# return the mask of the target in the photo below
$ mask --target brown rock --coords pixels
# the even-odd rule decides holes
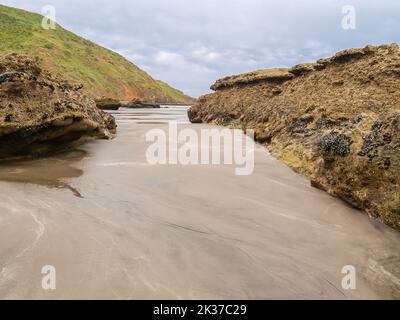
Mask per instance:
[[[300,64],[293,67],[288,71],[296,76],[300,76],[306,74],[315,70],[315,66],[316,64],[307,63],[305,64]]]
[[[101,99],[96,99],[96,106],[101,110],[118,110],[121,106],[122,108],[122,103],[118,100],[109,98],[99,98]]]
[[[91,139],[103,138],[107,139],[112,138],[116,131],[116,125],[113,117],[97,109],[94,100],[84,94],[80,85],[73,85],[63,80],[53,76],[41,68],[37,62],[27,57],[11,54],[0,59],[0,160],[37,156],[61,150],[84,142]]]
[[[137,109],[153,109],[162,107],[158,104],[152,103],[146,103],[141,100],[138,98],[134,98],[123,107]]]
[[[218,80],[215,84],[211,86],[211,89],[215,91],[218,90],[231,87],[247,85],[248,84],[263,82],[278,83],[282,83],[293,78],[295,76],[289,72],[289,69],[281,68],[277,68],[275,69],[266,69],[234,76],[230,76],[223,79]]]
[[[258,142],[267,143],[272,153],[294,169],[310,177],[313,185],[343,199],[352,205],[365,211],[369,216],[400,230],[400,50],[398,44],[379,46],[368,46],[362,49],[351,49],[342,51],[330,58],[320,60],[316,63],[298,65],[290,69],[277,69],[257,71],[218,80],[212,88],[217,92],[199,98],[196,104],[189,110],[189,116],[192,121],[210,122],[248,129],[254,129]]]

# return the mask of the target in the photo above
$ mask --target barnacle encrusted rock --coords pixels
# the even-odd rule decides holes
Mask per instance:
[[[228,77],[217,81],[211,88],[217,92],[199,98],[197,103],[189,110],[189,117],[194,122],[209,122],[255,130],[256,141],[267,144],[273,154],[297,171],[309,176],[313,184],[363,210],[370,216],[400,230],[400,50],[397,44],[379,46],[370,46],[360,49],[351,49],[342,51],[330,58],[319,60],[315,63],[300,64],[290,69],[262,70],[241,75]]]
[[[37,156],[61,150],[84,142],[88,140],[102,138],[107,139],[112,138],[116,131],[116,126],[114,118],[98,109],[93,99],[83,94],[81,85],[73,85],[47,72],[33,59],[14,54],[0,58],[0,160]]]

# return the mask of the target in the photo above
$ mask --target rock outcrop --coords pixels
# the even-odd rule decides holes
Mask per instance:
[[[119,109],[119,108],[123,106],[121,102],[121,101],[115,99],[107,98],[100,98],[95,100],[96,104],[97,107],[101,110],[111,110],[115,111]]]
[[[319,60],[315,63],[302,64],[289,69],[263,70],[219,80],[211,87],[217,92],[201,97],[189,111],[189,117],[192,122],[207,122],[255,130],[255,138],[258,142],[267,144],[272,154],[283,161],[297,171],[310,177],[313,185],[341,198],[352,205],[365,211],[369,216],[400,230],[400,50],[397,44],[374,47],[370,45],[362,49],[351,49],[340,52],[330,58]]]
[[[0,58],[0,160],[36,156],[58,151],[84,142],[88,140],[102,138],[107,139],[112,138],[116,131],[116,126],[114,118],[98,109],[93,99],[83,94],[81,85],[73,85],[63,80],[53,76],[42,68],[37,62],[27,57],[13,54]]]
[[[125,105],[124,107],[129,108],[138,109],[142,108],[149,109],[157,109],[162,107],[158,104],[154,103],[146,103],[140,100],[141,99],[134,98]]]

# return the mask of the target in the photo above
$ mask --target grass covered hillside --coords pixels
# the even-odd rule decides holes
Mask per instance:
[[[117,53],[99,46],[68,31],[58,25],[55,30],[46,30],[41,27],[42,15],[0,5],[0,56],[14,52],[27,55],[39,59],[43,66],[55,73],[75,82],[83,83],[87,92],[96,97],[104,96],[124,100],[129,100],[136,97],[149,102],[178,102],[183,103],[190,102],[191,98],[185,95],[180,91],[163,82],[155,80],[145,72]]]

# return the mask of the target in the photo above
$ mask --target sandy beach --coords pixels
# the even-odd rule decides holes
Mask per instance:
[[[117,138],[112,141],[95,141],[69,152],[38,160],[1,164],[0,170],[0,299],[285,299],[369,299],[392,298],[394,293],[387,285],[387,279],[395,280],[399,259],[400,234],[389,228],[371,220],[365,215],[323,192],[311,187],[307,179],[299,175],[271,156],[263,146],[257,145],[255,153],[255,170],[253,175],[236,177],[230,165],[177,166],[149,165],[145,156],[146,148],[145,133],[152,128],[167,128],[167,120],[178,120],[181,126],[199,130],[207,125],[189,124],[184,107],[155,110],[121,110],[114,113],[119,126]],[[53,265],[57,271],[57,290],[43,291],[41,270],[44,265]],[[341,285],[344,265],[354,265],[357,271],[357,290],[344,290]]]

